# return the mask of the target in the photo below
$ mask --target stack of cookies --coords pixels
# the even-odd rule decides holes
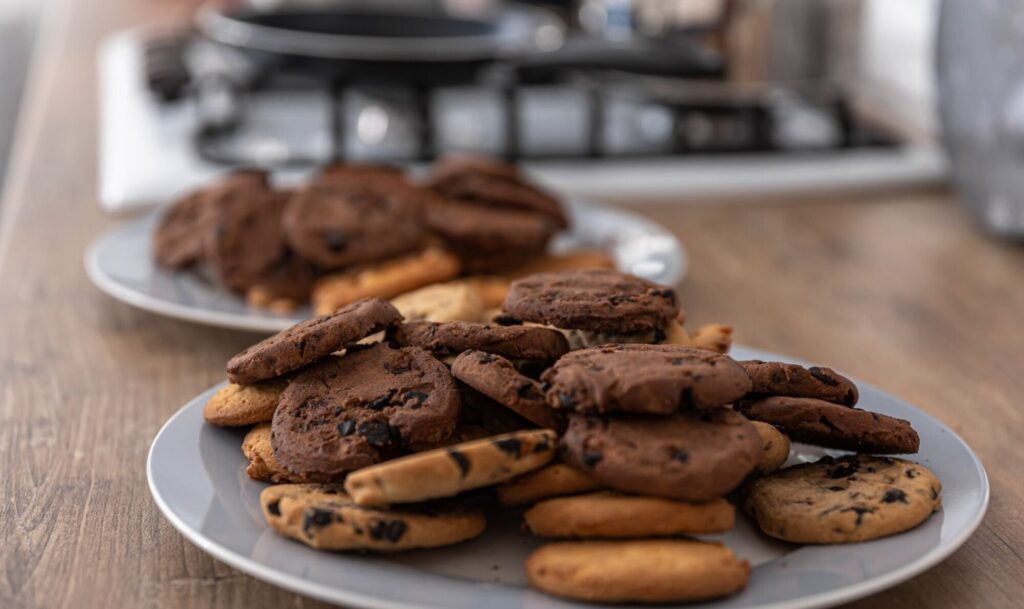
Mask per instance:
[[[605,269],[544,272],[512,282],[502,311],[490,322],[406,320],[390,302],[371,298],[299,324],[240,353],[228,363],[229,384],[210,399],[203,414],[211,424],[252,427],[242,443],[251,478],[272,483],[260,496],[267,523],[282,535],[323,550],[396,551],[453,544],[481,534],[487,510],[522,510],[526,531],[549,541],[530,554],[524,566],[531,585],[553,595],[596,602],[666,602],[710,599],[732,595],[747,585],[750,564],[723,545],[692,538],[732,530],[739,503],[767,535],[795,543],[850,543],[898,533],[922,523],[940,504],[938,479],[922,465],[881,455],[917,452],[918,437],[908,422],[857,408],[858,390],[850,380],[827,368],[729,358],[730,328],[717,325],[689,334],[674,289]],[[854,452],[786,468],[791,440]]]
[[[606,253],[591,251],[551,257],[544,255],[551,237],[569,225],[559,200],[530,183],[514,166],[480,158],[454,157],[440,161],[426,183],[414,184],[397,168],[373,165],[332,165],[321,170],[310,182],[294,190],[274,188],[263,171],[238,171],[177,201],[163,217],[152,236],[156,263],[171,270],[197,270],[228,289],[245,295],[251,304],[285,312],[311,299],[317,313],[327,313],[366,297],[388,298],[470,274],[477,279],[454,284],[487,307],[499,306],[510,279],[534,272],[536,268],[575,268],[582,266],[612,266]]]

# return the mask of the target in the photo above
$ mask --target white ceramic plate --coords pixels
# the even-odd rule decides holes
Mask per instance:
[[[203,424],[202,409],[215,387],[195,398],[168,421],[151,446],[147,469],[149,487],[160,510],[185,537],[216,558],[259,579],[305,595],[351,607],[382,609],[561,609],[584,606],[550,597],[525,587],[523,559],[540,542],[521,532],[515,511],[489,518],[488,529],[480,538],[452,547],[387,556],[324,553],[275,535],[263,521],[257,498],[264,485],[249,479],[244,472],[247,464],[239,448],[244,433]],[[797,546],[771,540],[753,529],[745,517],[738,518],[736,530],[717,537],[754,566],[747,590],[724,601],[687,607],[799,609],[830,606],[856,599],[898,584],[938,563],[962,544],[982,521],[990,492],[984,468],[970,448],[949,428],[920,410],[872,386],[859,383],[863,407],[910,420],[921,436],[921,452],[911,458],[934,470],[943,483],[943,509],[919,527],[901,535],[865,543],[836,546]],[[739,359],[794,360],[758,350],[735,348],[733,355]],[[796,444],[791,462],[815,459],[826,451]]]
[[[270,333],[280,331],[311,315],[307,306],[289,315],[281,315],[248,306],[243,298],[191,272],[174,273],[156,266],[151,254],[151,235],[159,215],[150,214],[115,229],[93,242],[85,253],[85,268],[94,284],[115,299],[156,314],[214,326]],[[609,252],[620,269],[666,285],[677,285],[687,273],[687,258],[683,247],[671,233],[656,223],[624,210],[570,200],[567,207],[572,223],[571,230],[558,236],[551,245],[551,251],[560,252],[580,248],[599,248]]]

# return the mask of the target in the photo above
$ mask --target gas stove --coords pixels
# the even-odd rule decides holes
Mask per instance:
[[[409,65],[374,64],[370,70],[308,70],[287,61],[267,60],[194,34],[133,30],[110,37],[101,51],[102,136],[101,203],[114,210],[162,202],[235,166],[256,166],[271,169],[282,183],[301,179],[316,166],[341,159],[414,165],[451,152],[479,153],[521,162],[542,181],[572,193],[609,198],[671,199],[929,181],[943,175],[943,160],[934,150],[911,146],[898,135],[858,118],[840,89],[825,82],[740,84],[723,79],[723,59],[712,50],[690,45],[631,40],[615,42],[580,35],[557,40],[557,50],[523,57],[473,62],[454,70],[437,62]]]

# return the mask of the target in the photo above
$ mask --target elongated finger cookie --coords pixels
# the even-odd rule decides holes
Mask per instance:
[[[759,394],[814,398],[853,407],[858,401],[858,390],[853,382],[829,368],[814,366],[806,368],[799,365],[780,362],[766,362],[758,360],[740,361],[752,381],[752,392]]]
[[[920,443],[919,436],[908,421],[873,412],[847,407],[816,399],[776,396],[758,400],[744,400],[737,403],[734,408],[751,419],[772,424],[795,441],[826,447],[865,453],[888,454],[900,454],[917,453]]]
[[[260,495],[260,501],[266,521],[279,533],[317,549],[341,551],[350,550],[365,550],[389,552],[449,545],[473,538],[485,529],[485,519],[482,512],[432,506],[411,506],[398,510],[373,509],[354,504],[339,486],[315,484],[290,484],[267,487]]]
[[[735,521],[735,508],[723,498],[697,503],[682,502],[663,498],[632,495],[604,491],[589,494],[543,500],[525,512],[524,518],[528,528],[535,536],[555,538],[638,538],[719,533],[732,529]]]
[[[530,585],[550,594],[583,601],[609,603],[639,602],[648,603],[682,602],[712,599],[731,595],[745,587],[750,573],[750,565],[721,544],[687,540],[630,540],[626,541],[579,541],[551,543],[541,547],[528,557],[525,567]]]
[[[242,385],[230,383],[217,391],[205,404],[203,415],[206,422],[220,426],[243,426],[266,422],[272,419],[280,397],[288,382],[282,379],[274,379],[250,385]]]
[[[837,458],[825,457],[818,461],[786,468],[768,476],[752,480],[743,490],[743,506],[766,534],[789,542],[822,544],[859,542],[895,534],[916,527],[941,507],[941,484],[934,474],[922,465],[900,459],[859,455]]]
[[[549,430],[531,430],[510,433],[412,455],[359,470],[349,475],[345,483],[345,489],[359,505],[375,505],[416,502],[434,498],[452,496],[467,490],[500,483],[544,465],[554,457],[556,434]]]
[[[600,489],[601,485],[581,471],[563,463],[554,463],[520,476],[498,486],[496,492],[499,500],[503,505],[515,506],[529,504],[539,500],[558,496],[571,495]]]

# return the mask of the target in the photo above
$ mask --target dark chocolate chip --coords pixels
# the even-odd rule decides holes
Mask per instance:
[[[309,508],[304,512],[303,527],[303,531],[307,536],[312,528],[321,528],[331,523],[334,516],[333,512],[316,508]]]
[[[601,452],[584,450],[581,456],[581,459],[585,467],[592,469],[603,459],[603,455]]]
[[[280,505],[280,500],[275,500],[267,504],[267,510],[271,515],[276,516],[281,516],[280,508],[279,503]]]
[[[908,469],[905,473],[907,478],[912,479],[916,478],[917,474],[916,470],[912,469]]]
[[[465,477],[470,470],[471,464],[467,457],[456,449],[449,448],[447,453],[458,466],[462,477]]]
[[[832,486],[827,489],[828,490],[833,492],[837,492],[845,490],[845,488],[841,486]]]
[[[412,407],[418,406],[423,404],[429,397],[428,393],[421,391],[412,390],[406,392],[402,397],[403,401],[413,401]]]
[[[833,479],[845,478],[850,476],[857,472],[859,468],[856,464],[850,465],[843,465],[841,464],[832,470],[830,477]]]
[[[376,447],[380,447],[388,445],[391,440],[391,432],[390,427],[385,421],[375,420],[360,423],[357,428],[359,435],[363,436],[370,445]]]
[[[329,231],[323,234],[323,242],[329,250],[334,253],[341,253],[347,246],[347,239],[342,233],[335,231]]]
[[[689,460],[689,456],[688,452],[682,449],[676,449],[673,451],[672,458],[674,460],[683,463],[687,463]]]
[[[808,367],[808,372],[816,379],[823,384],[835,387],[839,385],[839,381],[826,373],[820,368],[816,366]]]
[[[407,529],[406,523],[401,520],[379,520],[371,523],[369,531],[371,538],[376,539],[385,539],[390,542],[394,543],[400,540]]]
[[[393,390],[385,394],[376,398],[372,401],[364,405],[366,408],[374,410],[380,410],[386,407],[390,404],[391,400],[394,395],[395,391]]]
[[[575,403],[573,399],[570,395],[562,393],[558,396],[560,408],[567,410],[571,410],[575,409]]]
[[[866,508],[858,506],[847,508],[840,510],[840,512],[853,512],[856,514],[856,518],[855,525],[859,527],[862,523],[863,515],[872,513],[875,511],[870,508]]]
[[[517,438],[508,438],[504,439],[491,441],[495,446],[504,452],[516,458],[520,457],[522,446],[522,442]]]
[[[886,490],[882,499],[882,503],[889,503],[900,502],[905,504],[908,503],[906,493],[899,489],[891,488]]]
[[[339,424],[337,428],[341,436],[344,437],[350,436],[356,428],[356,424],[354,420],[346,420]]]

